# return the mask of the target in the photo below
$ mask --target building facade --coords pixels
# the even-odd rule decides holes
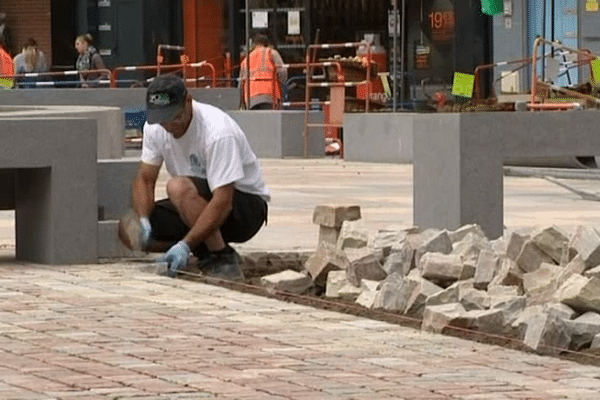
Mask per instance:
[[[480,0],[207,0],[0,0],[0,12],[6,12],[17,49],[30,37],[34,37],[52,62],[53,70],[72,69],[77,55],[73,45],[75,37],[82,33],[90,33],[96,38],[96,45],[108,66],[156,64],[156,48],[160,44],[184,45],[191,61],[208,60],[216,66],[218,72],[223,71],[226,52],[231,54],[234,65],[241,59],[249,37],[257,31],[267,32],[286,62],[303,62],[308,44],[316,43],[358,42],[366,37],[377,37],[386,65],[381,70],[392,71],[394,54],[396,59],[396,74],[405,78],[396,80],[418,91],[424,84],[450,86],[454,72],[472,73],[476,66],[493,60],[492,18],[481,13]],[[404,29],[394,28],[393,5],[395,1],[400,12],[397,21],[404,21]],[[341,51],[343,56],[352,56],[352,50]],[[316,57],[327,57],[333,55],[325,52]],[[415,91],[407,91],[405,96],[410,96]]]

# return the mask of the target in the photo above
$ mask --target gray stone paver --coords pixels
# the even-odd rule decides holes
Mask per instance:
[[[600,398],[600,368],[559,360],[405,328],[386,323],[241,293],[195,282],[157,276],[141,271],[138,264],[123,263],[82,266],[42,266],[14,262],[0,266],[0,399],[136,399],[334,399],[575,399]]]

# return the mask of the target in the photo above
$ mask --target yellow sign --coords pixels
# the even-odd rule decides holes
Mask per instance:
[[[592,76],[593,74],[592,81],[595,83],[600,83],[600,59],[596,59],[591,61],[591,62]]]
[[[470,98],[472,97],[474,82],[474,75],[455,72],[452,90],[452,94],[456,96],[461,96]]]
[[[589,12],[597,12],[599,9],[599,5],[598,0],[586,0],[585,9]]]
[[[4,78],[0,78],[0,90],[3,89],[11,89],[13,86],[13,80],[11,79]]]

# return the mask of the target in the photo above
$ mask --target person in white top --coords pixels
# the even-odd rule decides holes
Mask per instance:
[[[218,108],[195,101],[188,92],[182,79],[174,74],[157,76],[147,88],[147,121],[143,129],[143,140],[141,161],[137,175],[132,184],[132,210],[140,216],[142,246],[149,251],[167,251],[158,261],[168,261],[170,277],[186,266],[191,252],[200,259],[199,267],[210,276],[225,279],[244,280],[239,254],[227,243],[242,243],[253,237],[267,220],[267,204],[271,195],[265,184],[259,162],[240,127],[231,117]],[[167,184],[168,199],[155,202],[154,195],[157,178],[163,161],[171,177]]]

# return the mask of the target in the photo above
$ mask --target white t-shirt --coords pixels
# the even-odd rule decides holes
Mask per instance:
[[[259,162],[239,125],[227,114],[214,106],[192,101],[193,110],[191,123],[184,135],[177,140],[159,124],[145,124],[143,130],[143,141],[141,161],[150,165],[159,166],[165,161],[167,170],[171,176],[196,176],[207,180],[210,190],[232,183],[240,191],[258,195],[266,201],[270,201],[270,194],[264,182]]]

